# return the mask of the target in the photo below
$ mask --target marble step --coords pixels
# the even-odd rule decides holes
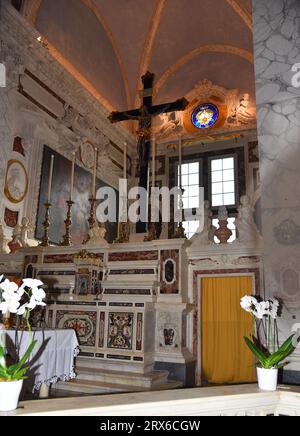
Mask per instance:
[[[142,374],[130,372],[102,369],[82,367],[77,367],[76,370],[79,380],[89,380],[95,382],[130,386],[134,387],[151,388],[158,386],[167,382],[168,375],[168,371],[152,371],[146,374]]]
[[[136,386],[131,386],[121,385],[113,383],[104,383],[88,380],[76,379],[66,382],[59,382],[51,387],[51,396],[64,396],[64,392],[67,396],[71,396],[74,394],[96,395],[103,394],[117,393],[136,392],[151,390],[165,390],[174,389],[182,387],[182,382],[178,381],[168,381],[154,388],[144,388]]]

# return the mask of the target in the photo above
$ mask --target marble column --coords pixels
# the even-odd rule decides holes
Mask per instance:
[[[293,326],[298,323],[300,328],[300,149],[300,79],[297,80],[297,66],[300,62],[300,0],[253,0],[253,22],[258,132],[261,168],[261,205],[264,246],[265,289],[266,295],[275,295],[281,298],[284,304],[282,316],[279,321],[280,335],[281,341],[289,335]],[[300,381],[300,351],[298,347],[285,371],[284,376],[292,381]]]

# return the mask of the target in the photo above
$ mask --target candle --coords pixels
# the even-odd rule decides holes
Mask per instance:
[[[155,138],[153,138],[152,143],[152,186],[154,189],[155,185],[155,149],[156,145],[155,142]]]
[[[72,166],[71,171],[71,176],[70,187],[70,191],[69,200],[72,201],[73,194],[74,178],[75,159],[75,152],[73,152]]]
[[[96,196],[96,181],[97,163],[97,159],[98,151],[96,147],[95,146],[94,153],[94,163],[93,178],[92,195],[93,198],[97,197]]]
[[[51,155],[50,169],[49,173],[48,186],[47,203],[50,203],[51,192],[52,184],[53,171],[54,161],[54,155]]]
[[[123,159],[124,157],[123,168],[123,178],[126,179],[127,177],[127,142],[124,142],[124,154]]]
[[[182,138],[180,134],[179,137],[179,169],[178,167],[179,173],[179,184],[180,190],[182,187]]]

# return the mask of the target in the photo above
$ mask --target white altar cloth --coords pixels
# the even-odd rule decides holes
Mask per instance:
[[[46,329],[42,330],[33,330],[33,339],[37,341],[29,360],[30,364],[30,369],[35,368],[34,375],[34,379],[33,392],[40,389],[41,385],[45,385],[49,386],[60,381],[67,381],[76,377],[74,369],[74,358],[79,354],[79,344],[74,330],[70,329]],[[15,348],[17,348],[17,354],[22,357],[28,346],[30,340],[28,331],[23,331],[7,330],[6,332],[9,337],[7,340],[7,348],[9,353],[15,353]]]

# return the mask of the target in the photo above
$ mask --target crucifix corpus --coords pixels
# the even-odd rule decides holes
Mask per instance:
[[[138,167],[139,175],[139,186],[147,189],[148,183],[148,169],[151,144],[151,130],[152,118],[163,113],[167,113],[171,112],[184,110],[188,105],[188,101],[184,98],[179,99],[174,102],[156,105],[152,105],[152,100],[154,76],[153,73],[148,72],[142,77],[143,89],[141,92],[142,100],[140,108],[121,112],[113,111],[108,118],[113,123],[129,120],[137,120],[139,124],[137,132],[137,151],[139,159]],[[146,232],[146,223],[140,222],[137,225],[137,233],[142,233]]]

